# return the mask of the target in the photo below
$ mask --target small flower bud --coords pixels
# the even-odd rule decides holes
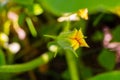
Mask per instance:
[[[56,45],[51,45],[49,48],[50,51],[53,52],[57,52],[58,48]]]
[[[20,50],[20,44],[16,42],[14,42],[8,45],[8,49],[10,52],[15,54],[16,53]]]
[[[0,46],[5,46],[7,44],[9,40],[8,36],[4,33],[0,33]]]

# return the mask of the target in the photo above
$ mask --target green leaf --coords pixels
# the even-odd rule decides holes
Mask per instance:
[[[13,73],[8,73],[0,72],[0,77],[1,75],[0,80],[10,80],[16,75]]]
[[[85,79],[90,78],[92,75],[92,70],[91,69],[87,67],[83,67],[81,70],[81,77]]]
[[[60,39],[56,41],[58,42],[57,43],[64,49],[68,49],[72,48],[68,40],[66,39]]]
[[[96,10],[100,10],[98,11],[105,9],[110,9],[120,5],[120,0],[108,0],[110,1],[106,0],[96,0],[98,1],[94,0],[87,1],[81,0],[38,0],[46,9],[55,14],[59,15],[66,12],[74,12],[78,10],[79,9],[84,8],[88,8],[89,12]]]
[[[120,42],[120,25],[116,26],[116,27],[112,32],[113,37],[113,41],[118,42],[116,41]]]
[[[24,5],[29,5],[33,4],[34,0],[22,0],[24,1],[18,0],[12,0],[13,2]]]
[[[71,48],[70,45],[71,47],[69,40],[68,41],[70,34],[71,36],[71,32],[69,31],[67,32],[63,32],[57,37],[57,41],[60,46],[65,49],[70,48]]]
[[[63,72],[62,75],[63,79],[66,80],[70,80],[70,74],[69,70],[67,70]]]
[[[120,80],[120,71],[112,71],[114,72],[109,72],[98,75],[87,80]]]
[[[115,58],[116,58],[114,53],[105,49],[100,53],[100,54],[98,58],[98,60],[101,66],[108,70],[112,70],[114,68],[115,64]]]
[[[103,35],[102,32],[98,31],[96,31],[92,37],[93,41],[101,41],[103,39]]]

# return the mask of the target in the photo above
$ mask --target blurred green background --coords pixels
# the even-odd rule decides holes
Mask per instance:
[[[119,38],[120,30],[120,0],[93,0],[89,1],[81,0],[22,0],[0,0],[0,80],[120,80],[120,37]],[[81,28],[83,33],[87,38],[84,38],[90,47],[90,48],[81,47],[74,53],[77,53],[79,57],[77,57],[73,54],[67,50],[62,49],[55,41],[55,40],[48,37],[51,37],[57,36],[61,33],[66,29],[66,25],[70,27],[69,29],[71,32],[74,28],[79,29]],[[59,22],[57,19],[66,13],[74,14],[80,9],[85,9],[86,7],[88,10],[88,20],[81,19],[78,21],[69,21]],[[57,53],[56,57],[53,56]],[[47,37],[44,35],[50,35]],[[63,46],[66,44],[60,44]]]

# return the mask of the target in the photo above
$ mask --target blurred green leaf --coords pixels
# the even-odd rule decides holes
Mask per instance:
[[[101,74],[87,80],[120,80],[120,71],[112,71],[114,72],[109,72]]]
[[[92,69],[91,69],[87,67],[83,67],[81,70],[81,74],[82,78],[86,79],[92,76]]]
[[[93,41],[101,41],[103,38],[103,36],[102,32],[98,31],[96,31],[94,35],[92,37]]]
[[[70,80],[70,74],[69,70],[67,70],[63,72],[62,75],[63,79],[66,80]]]
[[[24,5],[29,5],[33,4],[34,0],[22,0],[24,1],[18,0],[12,0],[13,2]]]
[[[13,73],[8,73],[0,72],[0,77],[1,75],[0,80],[11,80],[14,75],[15,77],[15,74]]]
[[[118,42],[116,41],[120,41],[120,25],[116,26],[116,27],[112,32],[113,37],[113,41]]]
[[[72,48],[68,40],[66,39],[61,39],[57,40],[57,42],[63,49],[67,49]]]
[[[115,64],[115,58],[116,58],[114,53],[105,49],[100,53],[100,54],[98,58],[98,60],[101,66],[108,70],[112,70],[114,68]]]
[[[61,13],[70,12],[74,12],[78,10],[79,9],[84,8],[88,8],[89,12],[96,10],[111,9],[112,8],[120,5],[120,0],[115,0],[117,1],[113,0],[108,0],[110,1],[104,0],[96,0],[98,1],[94,0],[89,1],[79,0],[38,0],[40,3],[41,1],[41,3],[46,9],[55,14],[60,15]]]
[[[71,48],[71,45],[68,38],[70,36],[71,32],[62,32],[58,37],[57,41],[60,46],[64,49]]]
[[[59,24],[55,23],[57,24],[53,24],[45,25],[47,24],[43,25],[39,25],[43,27],[40,27],[40,29],[38,29],[38,34],[45,35],[55,35],[53,36],[58,35],[59,31],[61,27],[61,24]],[[52,29],[52,30],[51,31],[51,29]]]

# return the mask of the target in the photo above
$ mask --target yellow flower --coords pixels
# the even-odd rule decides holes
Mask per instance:
[[[85,38],[80,28],[80,30],[75,29],[72,34],[73,35],[70,35],[69,39],[72,46],[74,50],[78,49],[80,47],[89,47],[85,40],[83,39]]]
[[[88,11],[86,7],[85,9],[81,9],[77,12],[78,16],[79,16],[84,19],[87,20],[88,20]]]
[[[0,46],[6,46],[7,42],[8,44],[9,39],[7,35],[5,33],[1,32],[0,33]]]
[[[64,13],[63,16],[59,17],[57,20],[58,22],[69,21],[79,21],[80,19],[81,18],[87,20],[88,20],[88,12],[87,8],[83,9],[79,9],[77,12],[73,13]]]
[[[112,12],[117,15],[120,16],[120,6],[117,7],[113,8],[115,9],[111,9]]]

